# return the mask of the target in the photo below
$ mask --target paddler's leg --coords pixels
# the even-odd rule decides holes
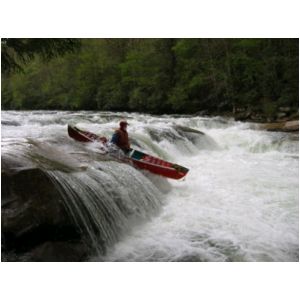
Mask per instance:
[[[121,148],[121,149],[124,153],[124,154],[128,155],[132,149],[131,148],[127,149],[129,148]]]

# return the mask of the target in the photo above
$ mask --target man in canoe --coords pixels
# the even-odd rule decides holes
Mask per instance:
[[[128,136],[127,129],[128,124],[126,120],[121,120],[119,124],[120,127],[116,130],[112,137],[111,142],[112,143],[119,147],[119,148],[123,150],[124,153],[128,153],[130,150],[130,145]]]

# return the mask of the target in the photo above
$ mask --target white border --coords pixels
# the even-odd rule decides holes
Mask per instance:
[[[299,37],[299,1],[259,0],[212,0],[208,1],[192,0],[179,1],[173,0],[112,0],[108,1],[48,0],[41,1],[35,0],[10,0],[1,2],[0,37],[224,37]],[[0,292],[3,299],[125,299],[224,299],[299,299],[299,263],[37,263],[1,263],[0,278]]]
[[[6,295],[8,299],[73,299],[152,299],[241,299],[245,300],[262,299],[299,299],[299,269],[296,264],[284,263],[21,263],[7,263],[1,265],[1,294]]]
[[[105,0],[87,0],[83,1],[75,0],[45,0],[41,1],[35,0],[10,0],[1,2],[1,16],[0,21],[1,37],[204,37],[299,37],[299,0],[294,0],[194,0]]]

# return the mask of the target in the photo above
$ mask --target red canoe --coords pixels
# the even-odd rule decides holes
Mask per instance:
[[[184,177],[188,173],[189,169],[179,165],[165,161],[161,159],[149,155],[137,150],[131,149],[128,155],[128,157],[133,164],[139,168],[147,170],[155,174],[174,179],[180,179]],[[68,125],[68,132],[69,136],[77,141],[84,142],[92,142],[96,141],[101,142],[105,144],[108,140],[104,137],[100,137],[100,136],[90,132],[81,130],[74,126]]]

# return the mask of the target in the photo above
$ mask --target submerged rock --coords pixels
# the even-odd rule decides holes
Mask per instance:
[[[14,126],[20,126],[21,124],[19,122],[6,120],[2,120],[1,123],[1,125]]]
[[[190,133],[194,133],[202,135],[203,135],[205,134],[201,131],[188,127],[184,126],[176,125],[175,128],[176,129],[179,131]]]
[[[199,142],[199,139],[201,139],[206,136],[203,132],[189,127],[177,125],[174,125],[170,128],[164,128],[160,129],[154,128],[148,128],[147,130],[152,140],[156,142],[160,142],[164,140],[166,140],[174,144],[175,143],[180,143],[185,142],[187,139],[195,145]]]

